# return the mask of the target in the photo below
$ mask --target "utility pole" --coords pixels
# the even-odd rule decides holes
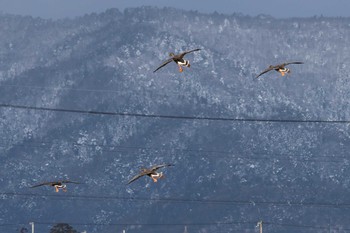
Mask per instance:
[[[262,226],[263,222],[261,221],[258,222],[256,227],[259,227],[260,233],[262,233]]]
[[[34,233],[34,222],[29,222],[29,223],[32,227],[32,233]]]

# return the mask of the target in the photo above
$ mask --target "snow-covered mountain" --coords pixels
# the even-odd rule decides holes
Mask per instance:
[[[349,196],[350,181],[349,156],[350,139],[349,124],[339,123],[248,122],[115,116],[32,110],[0,107],[1,187],[0,232],[15,232],[30,221],[34,221],[39,232],[48,232],[53,223],[66,222],[81,231],[113,233],[126,228],[128,232],[182,232],[186,224],[188,232],[256,232],[255,223],[262,219],[268,232],[328,232],[328,226],[340,232],[345,232],[350,221]],[[120,11],[112,9],[100,14],[91,14],[71,20],[48,20],[4,14],[0,15],[0,104],[92,111],[220,118],[350,121],[350,18],[315,18],[276,19],[268,16],[250,17],[242,15],[205,14],[168,8],[163,9],[144,7]],[[126,187],[125,183],[143,167],[158,163],[174,163],[174,167],[163,169],[166,178],[154,184],[147,176]],[[167,58],[169,52],[178,52],[201,47],[201,51],[187,55],[192,65],[179,74],[175,62],[153,74],[153,70]],[[69,179],[85,183],[80,185],[68,185],[68,193],[54,193],[51,187],[27,188],[34,184],[57,179]],[[291,65],[292,73],[282,78],[274,70],[255,80],[256,75],[270,65],[287,61],[304,61],[304,65]]]

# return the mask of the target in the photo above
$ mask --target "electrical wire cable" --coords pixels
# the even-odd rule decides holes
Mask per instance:
[[[297,224],[281,223],[267,222],[263,222],[263,224],[267,225],[278,226],[292,228],[302,228],[311,229],[328,230],[336,230],[340,231],[341,230],[350,231],[350,228],[344,228],[337,226],[333,226],[327,225],[329,226],[325,226],[317,225],[319,226],[311,225],[301,225]]]
[[[99,93],[120,94],[126,94],[131,93],[126,90],[120,90],[100,89],[85,89],[81,88],[63,87],[53,87],[29,85],[25,85],[7,84],[0,84],[0,87],[10,88],[11,87],[18,87],[32,89],[41,89],[55,91],[69,91],[86,92]],[[147,90],[141,90],[142,94],[147,94],[153,96],[162,96],[162,97],[166,96],[173,97],[177,97],[181,98],[185,97],[194,96],[190,93],[191,94],[183,94],[179,95],[179,92],[175,92],[175,91],[171,92],[167,91],[166,94],[161,94],[157,92],[147,92]],[[231,96],[225,95],[225,97],[233,97]],[[138,93],[140,92],[139,90]]]
[[[46,194],[20,193],[12,192],[0,192],[0,200],[10,199],[8,197],[34,198],[53,198],[57,200],[84,200],[88,199],[93,200],[107,200],[122,201],[145,202],[150,202],[183,203],[192,203],[215,205],[265,205],[286,206],[293,207],[291,206],[306,207],[315,207],[330,208],[345,209],[350,208],[350,203],[342,203],[320,202],[307,202],[299,201],[301,202],[291,201],[268,201],[246,200],[224,200],[202,199],[175,198],[153,198],[131,197],[105,196],[79,195],[71,195],[67,194],[63,195]]]
[[[142,226],[182,226],[186,225],[195,226],[211,226],[228,225],[232,225],[251,224],[255,224],[252,222],[200,222],[196,223],[69,223],[70,225],[83,226],[137,226],[135,225]],[[35,222],[35,224],[48,225],[52,225],[56,223],[48,222]]]
[[[187,222],[179,223],[181,222],[174,223],[176,222],[168,223],[156,223],[134,222],[104,223],[82,222],[73,222],[59,221],[55,222],[51,221],[32,221],[36,225],[49,226],[53,226],[59,223],[64,223],[68,224],[72,226],[121,226],[123,227],[138,226],[148,227],[146,226],[156,227],[183,226],[215,226],[219,227],[222,226],[235,225],[240,226],[244,225],[246,229],[249,224],[251,229],[256,229],[257,222],[249,221],[237,221],[215,222]],[[287,223],[273,222],[267,221],[263,221],[263,225],[274,226],[274,227],[293,228],[319,230],[329,230],[346,231],[350,231],[350,228],[343,227],[339,226],[326,225],[310,225]],[[27,223],[5,223],[0,225],[0,227],[15,227],[20,226],[22,227],[29,224]]]
[[[98,151],[102,151],[105,153],[111,153],[113,154],[117,152],[126,156],[126,152],[132,150],[142,150],[151,151],[151,153],[160,153],[160,151],[164,151],[169,154],[175,154],[174,150],[175,151],[179,151],[181,153],[185,153],[190,156],[211,157],[218,158],[234,158],[248,160],[258,160],[289,161],[306,162],[329,163],[345,163],[343,162],[350,159],[350,158],[346,157],[334,156],[311,156],[307,158],[291,154],[263,153],[246,153],[249,154],[245,156],[237,155],[237,152],[223,151],[212,150],[198,149],[184,149],[176,148],[154,147],[128,146],[115,145],[95,144],[91,144],[69,143],[72,147],[89,147],[94,148],[98,147]],[[48,148],[54,144],[54,142],[42,141],[32,141],[19,144],[14,144],[14,147],[23,147],[44,148]],[[7,142],[0,142],[0,147],[6,148],[11,141]],[[139,153],[134,153],[135,157],[141,154]],[[261,158],[256,156],[261,155]]]
[[[120,116],[123,117],[134,117],[151,118],[160,119],[183,120],[217,121],[228,122],[240,122],[263,123],[296,123],[331,124],[350,124],[350,120],[313,120],[291,119],[274,119],[242,118],[220,117],[196,116],[187,116],[171,115],[153,114],[141,113],[119,112],[100,111],[94,110],[90,110],[68,109],[62,108],[44,107],[40,107],[21,105],[10,104],[0,103],[0,108],[7,108],[28,110],[45,111],[57,112],[86,114],[95,115]]]
[[[165,151],[166,154],[174,155],[176,151],[191,156],[209,157],[220,158],[232,158],[248,160],[257,160],[290,161],[304,162],[327,163],[343,163],[350,159],[350,157],[340,156],[339,155],[335,156],[326,155],[320,156],[310,156],[306,158],[299,155],[291,154],[250,152],[246,152],[247,156],[237,155],[241,153],[221,150],[193,149],[174,148],[164,147],[151,147],[131,146],[115,145],[97,144],[99,143],[90,144],[84,143],[84,144],[73,142],[64,142],[73,147],[85,147],[98,148],[98,151],[102,151],[105,153],[109,153],[114,154],[117,152],[120,154],[126,155],[126,151],[136,150],[149,151],[153,154],[158,153]],[[19,144],[14,144],[13,147],[21,147],[44,148],[49,148],[55,143],[52,141],[29,141]],[[10,140],[8,141],[0,141],[0,148],[5,148],[12,147],[10,143],[15,143]],[[134,154],[136,156],[140,155],[140,153]]]

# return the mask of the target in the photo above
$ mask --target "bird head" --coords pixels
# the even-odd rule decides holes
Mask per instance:
[[[169,55],[170,57],[174,57],[176,55],[174,53],[170,52]]]

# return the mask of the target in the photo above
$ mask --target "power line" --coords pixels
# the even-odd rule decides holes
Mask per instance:
[[[188,223],[129,223],[125,222],[127,223],[69,223],[70,225],[85,226],[138,226],[136,225],[143,226],[182,226],[186,225],[195,226],[209,226],[230,225],[234,225],[249,224],[253,224],[253,222],[208,222]],[[43,225],[50,225],[55,224],[57,223],[47,222],[35,222],[36,224]]]
[[[350,158],[342,157],[323,156],[319,156],[308,158],[303,158],[300,156],[289,155],[279,154],[273,154],[269,153],[267,154],[259,153],[255,155],[265,155],[262,157],[258,157],[249,155],[245,156],[236,155],[235,153],[219,154],[221,155],[215,154],[211,154],[209,152],[202,151],[202,154],[190,154],[189,157],[200,157],[213,158],[217,160],[219,158],[232,158],[244,160],[252,160],[271,161],[271,160],[276,162],[281,161],[299,162],[310,163],[333,163],[335,164],[344,163],[344,161],[350,160]],[[103,153],[113,154],[118,153],[124,157],[135,156],[142,156],[145,154],[136,153],[130,154],[129,152],[123,153],[127,151],[111,149],[113,150],[99,149],[99,151],[103,151]],[[49,147],[49,145],[45,146],[25,145],[15,145],[21,147],[32,147],[36,148]],[[279,156],[277,157],[266,157],[268,156]],[[0,144],[0,147],[5,147],[5,146]],[[204,155],[203,153],[209,153]],[[328,159],[332,157],[332,160]]]
[[[265,123],[312,123],[341,124],[349,124],[350,122],[349,120],[317,120],[279,119],[266,119],[244,118],[217,117],[195,116],[181,116],[171,115],[153,114],[139,113],[117,112],[113,112],[90,110],[66,109],[62,108],[40,107],[20,105],[6,104],[1,103],[0,106],[2,108],[25,109],[26,110],[51,111],[53,112],[76,113],[82,114],[101,115],[116,116],[133,117],[152,118],[161,119],[184,120],[199,120],[212,121],[235,122],[242,122]]]
[[[344,163],[344,160],[349,160],[350,157],[338,156],[311,156],[304,158],[301,156],[297,156],[293,154],[271,153],[247,152],[240,152],[242,153],[228,151],[218,150],[196,149],[171,148],[167,147],[153,147],[131,146],[114,145],[98,144],[91,144],[71,142],[64,142],[73,147],[89,147],[94,148],[99,147],[98,150],[107,153],[123,152],[131,150],[143,150],[152,151],[152,153],[160,153],[160,151],[165,151],[172,154],[176,151],[183,153],[187,153],[187,155],[194,156],[199,156],[204,157],[203,153],[207,157],[212,157],[237,158],[247,160],[267,160],[280,161],[278,160],[287,161],[307,162],[328,163]],[[15,142],[10,140],[8,141],[0,141],[0,148],[15,147],[26,147],[41,148],[53,146],[47,144],[54,144],[54,141],[27,141],[20,144],[8,145]],[[265,157],[257,157],[251,155],[259,155]],[[244,156],[236,154],[247,154]],[[191,153],[199,153],[197,154],[189,154]],[[103,149],[105,148],[111,148],[109,149]],[[141,154],[135,154],[136,156]],[[274,156],[276,157],[269,157]]]
[[[231,225],[251,225],[253,229],[255,226],[256,222],[250,221],[241,221],[219,222],[187,222],[179,223],[181,222],[175,223],[149,223],[139,222],[141,223],[133,222],[107,223],[77,222],[73,222],[59,221],[55,222],[47,221],[34,221],[36,225],[43,225],[48,226],[48,225],[52,226],[58,224],[59,222],[68,224],[72,226],[150,226],[154,227],[185,226],[218,226],[216,227]],[[308,225],[287,223],[265,222],[264,220],[264,224],[271,226],[279,227],[292,228],[298,228],[318,230],[327,230],[331,229],[336,230],[350,231],[350,228],[348,228],[337,226]],[[4,227],[19,226],[27,225],[29,223],[8,223],[6,224],[0,224],[0,227]]]
[[[253,222],[239,222],[241,221],[233,222],[202,222],[175,223],[142,223],[133,222],[135,223],[130,222],[110,223],[91,223],[85,222],[87,223],[77,222],[73,222],[59,221],[62,223],[66,223],[73,226],[153,226],[151,227],[158,226],[182,226],[186,225],[193,226],[210,226],[231,225],[238,225],[248,224],[250,225],[255,223]],[[60,222],[49,222],[35,221],[33,222],[37,225],[55,225],[59,223]],[[0,227],[7,227],[12,226],[27,225],[27,223],[10,223],[8,224],[0,224]]]
[[[29,85],[25,85],[7,84],[1,84],[0,87],[7,87],[5,88],[12,87],[18,87],[36,89],[42,89],[56,91],[69,91],[88,92],[103,93],[120,94],[124,94],[129,93],[125,90],[120,90],[100,89],[86,89],[80,88],[60,87],[49,87]],[[144,89],[142,90],[144,94],[148,94],[154,96],[154,95],[161,96],[170,96],[185,97],[192,96],[192,93],[179,95],[178,92],[171,92],[167,91],[166,94],[161,94],[157,92],[146,92],[148,91]],[[229,95],[225,95],[224,97],[229,97]]]
[[[58,200],[84,200],[88,199],[95,200],[106,200],[125,201],[148,202],[156,202],[179,203],[191,203],[220,205],[224,204],[225,205],[265,205],[286,206],[313,207],[336,208],[350,208],[350,203],[311,202],[279,201],[267,201],[245,200],[224,200],[202,199],[173,198],[153,198],[131,197],[105,196],[79,195],[71,195],[65,194],[64,196],[60,195],[48,194],[36,194],[26,193],[4,192],[0,192],[0,199],[8,199],[7,195],[8,196],[14,196],[26,198],[54,198]]]
[[[10,223],[6,224],[0,224],[0,227],[5,227],[16,226],[21,225],[25,225],[28,223],[24,224],[20,223],[17,224],[13,223]]]
[[[350,231],[350,228],[344,228],[337,226],[339,227],[329,226],[324,226],[316,225],[318,226],[310,225],[302,225],[294,224],[282,223],[264,222],[264,224],[269,225],[285,227],[296,228],[305,228],[312,229],[329,230],[331,228],[333,230],[341,230]]]
[[[194,154],[194,156],[202,156],[205,152],[207,157],[212,156],[216,158],[218,157],[237,158],[248,160],[279,160],[290,161],[309,162],[332,163],[342,163],[346,160],[350,158],[337,156],[313,156],[309,158],[302,158],[302,156],[296,156],[292,154],[263,153],[250,152],[252,153],[245,152],[249,155],[243,156],[237,155],[237,152],[223,151],[214,150],[196,149],[164,148],[166,147],[152,147],[130,146],[113,145],[97,144],[86,144],[66,142],[75,148],[75,146],[82,147],[88,147],[111,148],[109,149],[98,149],[107,153],[124,152],[127,150],[141,150],[154,151],[151,153],[162,151],[166,151],[169,153],[174,153],[174,151],[179,151],[183,153],[202,153],[199,155]],[[52,144],[55,142],[41,141],[34,141],[26,142],[22,144],[16,144],[12,146],[19,147],[32,147],[36,148],[51,147],[47,144]],[[5,143],[11,143],[11,141],[7,142],[0,142],[0,147],[5,147],[9,146]],[[261,155],[265,157],[256,157],[250,155]],[[266,157],[267,156],[276,156],[274,157]]]
[[[78,88],[60,87],[48,87],[29,85],[24,85],[6,84],[1,84],[0,87],[19,87],[37,89],[44,89],[56,91],[60,90],[75,91],[88,92],[92,92],[111,93],[124,93],[127,91],[123,90],[116,90],[98,89],[84,89]]]

